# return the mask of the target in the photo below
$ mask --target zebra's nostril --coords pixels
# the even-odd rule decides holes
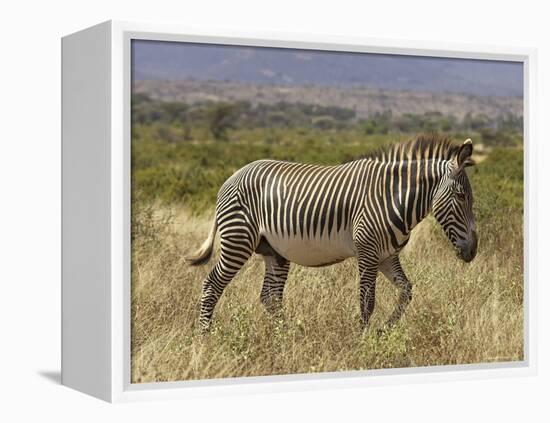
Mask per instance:
[[[474,259],[477,253],[477,235],[474,231],[469,239],[460,240],[456,243],[456,247],[458,257],[462,260],[468,263]]]

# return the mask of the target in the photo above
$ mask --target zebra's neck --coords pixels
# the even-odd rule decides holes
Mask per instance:
[[[422,160],[408,160],[389,162],[379,162],[381,169],[378,180],[379,191],[383,196],[384,205],[392,224],[404,235],[408,235],[412,229],[430,213],[434,195],[441,181],[446,164],[442,159],[424,159]]]

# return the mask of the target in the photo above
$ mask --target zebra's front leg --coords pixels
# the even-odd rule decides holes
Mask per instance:
[[[264,255],[265,271],[265,275],[260,297],[262,303],[270,313],[276,315],[282,311],[283,293],[289,270],[290,265],[289,261],[280,256]]]
[[[393,255],[380,264],[380,270],[386,277],[391,282],[399,289],[399,299],[393,312],[386,323],[386,327],[389,328],[399,321],[407,306],[412,301],[412,285],[405,274],[402,268],[398,255]]]
[[[375,300],[376,278],[378,271],[378,263],[374,255],[371,255],[366,252],[359,251],[358,258],[360,298],[361,321],[366,329],[375,306]]]

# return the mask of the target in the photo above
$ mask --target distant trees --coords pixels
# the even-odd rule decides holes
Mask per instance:
[[[331,116],[323,116],[313,117],[311,122],[314,127],[321,129],[328,130],[334,128],[336,125],[336,120]]]
[[[428,112],[421,114],[406,113],[398,116],[393,116],[391,109],[383,112],[376,112],[364,122],[364,130],[366,134],[386,134],[389,132],[414,133],[419,132],[430,132],[434,131],[443,132],[448,132],[459,128],[456,118],[450,115],[446,116],[439,112]]]
[[[490,146],[501,146],[506,147],[513,146],[515,142],[514,138],[510,132],[501,129],[481,128],[480,133],[483,144]]]
[[[492,126],[490,118],[484,114],[478,114],[474,115],[470,112],[465,115],[462,123],[464,128],[467,130],[471,130],[478,131],[484,128],[488,128]]]
[[[227,140],[227,130],[235,127],[235,116],[237,108],[233,104],[221,102],[223,103],[216,103],[209,108],[207,113],[208,117],[208,128],[216,140]]]
[[[354,110],[333,106],[285,102],[252,104],[247,101],[223,102],[207,102],[188,104],[183,102],[155,100],[144,94],[135,94],[132,98],[132,122],[137,125],[145,125],[154,126],[158,137],[172,143],[193,140],[196,134],[210,134],[215,140],[227,140],[231,130],[263,128],[271,129],[280,128],[309,128],[328,131],[360,127],[365,135],[396,133],[412,134],[422,132],[477,132],[487,144],[513,144],[517,134],[521,136],[523,129],[523,117],[507,114],[493,119],[482,113],[467,113],[462,119],[436,111],[427,112],[419,114],[409,113],[394,115],[391,110],[376,112],[365,119],[358,119]]]
[[[494,137],[503,139],[506,143],[511,142],[510,134],[521,133],[523,126],[523,117],[510,115],[502,116],[495,119],[491,119],[484,114],[475,114],[467,113],[461,121],[452,115],[445,115],[437,111],[420,114],[405,113],[398,116],[393,116],[391,111],[389,110],[381,113],[377,112],[370,117],[362,121],[363,129],[366,135],[377,134],[386,134],[389,132],[410,133],[427,132],[453,132],[462,131],[475,132],[479,133],[487,139],[489,143],[493,142]],[[507,132],[508,137],[504,136]]]
[[[229,129],[238,128],[311,127],[323,129],[343,128],[352,125],[356,116],[354,110],[333,106],[325,106],[308,104],[281,102],[273,104],[266,104],[262,103],[254,105],[246,101],[228,102],[207,102],[191,104],[180,102],[169,102],[155,100],[144,94],[135,94],[132,99],[132,122],[136,124],[146,124],[159,123],[185,127],[190,125],[194,127],[206,127],[215,139],[226,140]]]
[[[367,135],[378,134],[387,134],[389,131],[391,125],[392,127],[392,114],[391,110],[387,110],[383,112],[376,112],[364,122],[364,130]]]

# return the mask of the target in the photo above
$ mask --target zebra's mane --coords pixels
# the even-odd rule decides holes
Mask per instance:
[[[460,147],[452,142],[450,138],[436,134],[422,134],[410,140],[373,151],[353,160],[366,159],[371,159],[377,161],[383,162],[396,160],[400,160],[401,156],[405,160],[418,160],[426,158],[450,160],[457,154]]]

